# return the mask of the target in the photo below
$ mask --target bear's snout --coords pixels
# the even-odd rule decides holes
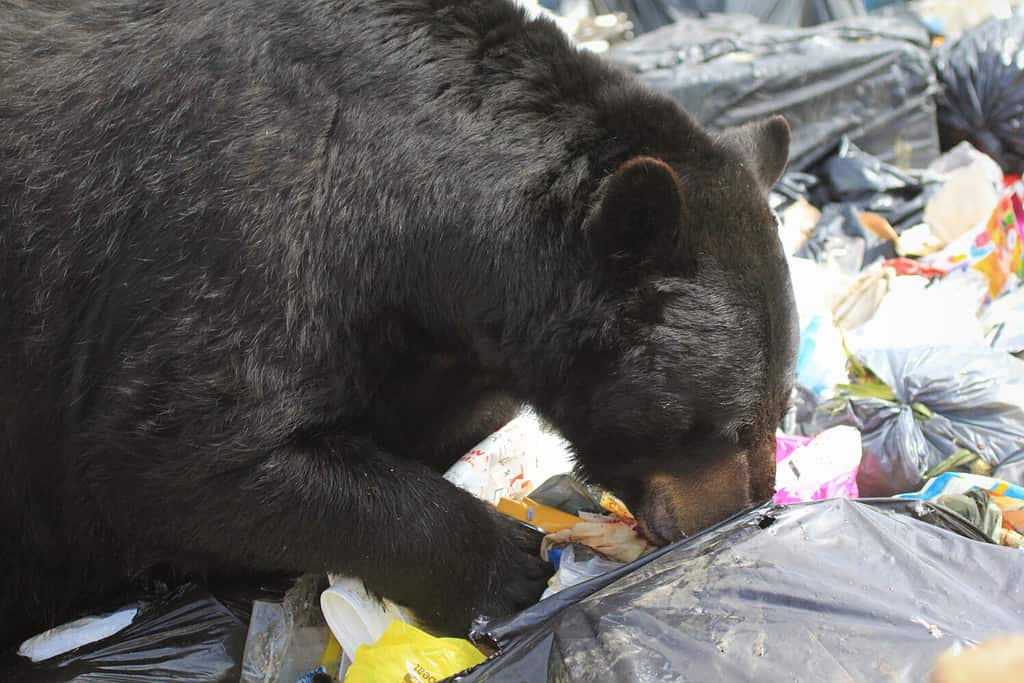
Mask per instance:
[[[638,520],[640,532],[654,544],[665,545],[698,532],[738,512],[770,498],[774,490],[774,450],[767,446],[718,458],[684,473],[661,473],[651,476],[645,483],[645,494],[635,513]]]

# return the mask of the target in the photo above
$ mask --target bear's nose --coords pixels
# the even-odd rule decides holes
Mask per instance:
[[[637,514],[638,530],[650,543],[659,546],[663,546],[685,537],[686,535],[680,527],[677,520],[678,515],[668,509],[668,500],[663,496],[657,496],[650,499]]]
[[[746,451],[719,456],[702,462],[684,472],[655,474],[647,479],[644,486],[644,495],[636,513],[640,530],[652,543],[664,545],[696,533],[756,503],[760,503],[771,495],[772,483],[765,484],[761,479],[774,482],[774,454],[764,455],[759,450],[752,456]],[[760,461],[769,458],[766,463]]]

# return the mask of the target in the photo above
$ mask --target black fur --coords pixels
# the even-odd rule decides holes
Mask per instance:
[[[365,578],[371,590],[413,607],[430,628],[463,634],[475,612],[507,613],[533,602],[545,583],[544,567],[512,526],[440,478],[450,461],[529,402],[573,441],[582,472],[645,509],[650,475],[685,476],[721,456],[760,449],[784,410],[794,355],[793,311],[787,270],[764,197],[784,162],[788,131],[779,123],[713,140],[676,105],[570,45],[550,23],[528,21],[505,0],[0,0],[0,539],[0,644],[52,623],[148,566],[167,561],[188,569],[340,571]],[[728,504],[686,503],[719,518],[753,496],[741,481]],[[638,156],[641,169],[611,175]]]

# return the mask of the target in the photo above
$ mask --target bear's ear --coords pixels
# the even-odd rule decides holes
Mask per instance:
[[[777,115],[770,118],[756,121],[724,131],[720,139],[724,143],[752,165],[755,174],[763,187],[770,188],[781,178],[788,162],[791,133],[789,125],[784,117]]]
[[[682,220],[683,202],[681,182],[675,171],[666,163],[652,157],[640,156],[625,162],[603,182],[597,193],[597,202],[584,224],[584,230],[596,256],[601,259],[610,259],[622,263],[634,263],[648,260],[652,257],[670,258],[676,247]]]

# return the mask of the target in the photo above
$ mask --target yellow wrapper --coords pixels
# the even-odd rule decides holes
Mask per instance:
[[[344,683],[435,683],[483,662],[485,658],[469,641],[452,638],[436,638],[408,624],[396,620],[391,623],[381,638],[372,645],[364,645],[357,648],[354,659],[345,676]]]

